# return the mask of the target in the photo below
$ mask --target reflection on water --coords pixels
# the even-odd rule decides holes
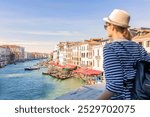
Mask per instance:
[[[19,77],[23,77],[25,75],[22,73],[18,74],[7,74],[3,75],[3,78],[11,78],[16,77],[14,78]]]
[[[70,91],[80,87],[81,86],[85,84],[81,81],[81,80],[73,78],[65,80],[59,80],[50,76],[46,76],[42,75],[42,72],[48,70],[45,68],[43,68],[39,70],[31,71],[25,71],[24,68],[27,67],[34,65],[40,61],[34,60],[36,61],[32,61],[21,63],[16,64],[18,65],[9,65],[4,68],[0,69],[0,99],[54,99],[59,96]]]

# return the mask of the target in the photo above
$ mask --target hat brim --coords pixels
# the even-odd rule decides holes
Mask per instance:
[[[127,28],[131,26],[123,25],[122,25],[118,23],[111,21],[110,21],[108,17],[106,17],[102,19],[104,20],[104,21],[115,25]]]
[[[103,21],[110,23],[111,23],[108,18],[109,17],[105,17],[104,16]]]

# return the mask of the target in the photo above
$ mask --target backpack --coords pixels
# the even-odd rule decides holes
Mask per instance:
[[[132,99],[135,100],[135,99],[140,100],[150,100],[150,62],[143,60],[140,58],[140,60],[138,60],[128,51],[127,50],[120,42],[116,42],[123,47],[125,51],[131,55],[131,57],[135,58],[136,62],[136,64],[132,67],[134,67],[136,71],[135,78],[132,80],[133,84],[133,89],[131,89]],[[128,88],[128,84],[125,82],[124,81],[124,85],[127,89]],[[139,46],[139,52],[141,53],[140,48]],[[123,70],[124,68],[124,67],[121,63]],[[123,71],[125,72],[124,69]],[[141,56],[141,54],[139,55]]]
[[[150,62],[144,61],[137,61],[136,64],[135,69],[136,67],[136,74],[135,76],[133,88],[131,92],[132,92],[132,98],[134,99],[149,100],[150,100]]]

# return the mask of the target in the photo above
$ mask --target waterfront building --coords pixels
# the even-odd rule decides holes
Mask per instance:
[[[60,42],[58,45],[58,53],[59,51],[58,56],[58,63],[62,65],[64,65],[66,62],[66,54],[65,43],[67,42]]]
[[[105,40],[102,39],[98,45],[94,45],[92,48],[93,52],[92,53],[92,60],[93,64],[92,69],[97,70],[104,71],[103,68],[103,48],[105,44],[109,42],[109,39],[105,39]]]
[[[30,53],[32,54],[32,58],[35,59],[40,59],[44,58],[44,54],[42,53],[34,52]]]
[[[92,63],[93,63],[92,69],[103,71],[103,46],[101,45],[95,45],[94,47],[93,45],[93,50],[92,55],[93,53],[92,59],[93,59]]]
[[[48,58],[49,54],[44,53],[32,52],[25,52],[25,60],[29,60],[38,59]]]
[[[72,64],[72,46],[73,46],[75,42],[61,42],[58,44],[57,45],[53,51],[53,61],[55,61],[55,62],[60,64],[63,65],[68,64]]]
[[[9,48],[4,46],[0,46],[0,67],[2,67],[10,63],[11,62],[10,58],[11,56],[11,52]]]
[[[68,47],[69,42],[65,42],[63,45],[63,58],[62,65],[65,65],[67,62],[67,57],[68,51],[69,45]]]
[[[93,51],[93,47],[96,46],[101,45],[101,42],[102,38],[95,38],[97,39],[93,38],[95,39],[86,40],[85,39],[83,44],[82,42],[81,49],[81,66],[89,68],[93,68],[93,53],[92,55]]]
[[[25,49],[24,47],[19,47],[18,45],[18,61],[24,61]]]
[[[24,61],[25,50],[24,47],[22,47],[14,45],[3,45],[3,47],[8,48],[10,49],[12,57],[12,59],[15,59],[10,61]]]
[[[149,33],[150,32],[150,28],[142,27],[140,28],[132,28],[128,30],[132,33],[131,34],[133,37],[138,36],[142,36]]]
[[[4,67],[7,63],[6,62],[6,48],[5,48],[1,46],[0,47],[0,67]]]
[[[78,66],[82,66],[81,61],[81,46],[82,42],[74,42],[72,46],[72,56],[71,54],[72,58],[72,64]]]
[[[54,50],[53,51],[53,61],[56,63],[58,63],[62,65],[64,64],[66,56],[66,54],[64,50],[64,43],[66,42],[59,42],[56,46]]]
[[[91,66],[91,62],[89,58],[88,57],[89,51],[90,53],[89,46],[88,42],[86,42],[82,44],[81,47],[81,66],[84,67],[90,67]]]
[[[51,53],[48,55],[49,60],[52,61],[53,59],[53,52],[49,52]]]
[[[150,28],[141,28],[137,29],[134,29],[135,33],[136,31],[136,36],[133,37],[133,41],[137,42],[145,48],[148,53],[150,53]]]
[[[99,70],[102,68],[102,59],[100,59],[102,55],[102,49],[103,45],[109,40],[104,40],[101,38],[93,38],[95,39],[85,40],[82,42],[61,42],[58,44],[57,45],[53,51],[53,61],[54,61],[62,65],[70,64],[82,67],[84,67]],[[93,47],[96,46],[95,49],[99,49],[94,51],[99,51],[101,52],[97,55],[95,54],[94,58],[93,56],[93,52],[96,53],[93,51]],[[94,61],[97,64],[93,65]],[[99,57],[99,58],[96,57],[100,56]],[[96,66],[97,65],[99,66]]]
[[[66,49],[66,64],[73,64],[73,46],[77,45],[76,44],[75,42],[67,42]]]
[[[25,60],[31,60],[32,58],[32,53],[29,52],[25,52]]]
[[[57,44],[53,51],[53,61],[56,62],[60,62],[58,61],[59,59],[59,48]]]
[[[49,57],[51,55],[47,53],[41,53],[43,59],[44,57],[45,59]]]
[[[6,61],[6,65],[7,64],[11,63],[11,58],[12,54],[10,49],[9,48],[5,48],[6,52],[5,50]]]
[[[59,64],[64,65],[64,62],[65,60],[64,57],[65,59],[64,55],[65,57],[63,49],[61,46],[59,53]]]
[[[149,54],[150,54],[150,33],[148,34],[147,34],[143,36],[137,36],[132,39],[136,42],[137,42],[144,47]]]

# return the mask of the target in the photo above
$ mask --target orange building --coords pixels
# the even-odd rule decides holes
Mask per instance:
[[[136,30],[136,34],[135,38],[134,36],[132,40],[139,43],[141,45],[145,48],[148,53],[150,53],[150,29],[146,28],[144,29],[140,29]]]

